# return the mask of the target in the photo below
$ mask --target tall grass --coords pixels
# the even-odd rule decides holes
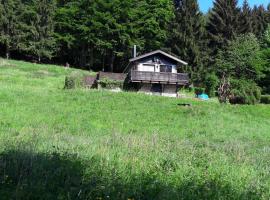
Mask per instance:
[[[152,199],[269,199],[270,191],[270,170],[269,166],[270,146],[270,107],[265,105],[247,106],[238,106],[220,105],[214,102],[201,102],[189,99],[175,99],[128,93],[112,93],[104,91],[86,90],[79,90],[67,91],[63,90],[65,76],[73,72],[73,69],[66,69],[56,66],[32,64],[18,61],[0,61],[0,195],[1,199]],[[180,103],[191,103],[192,107],[181,107]]]

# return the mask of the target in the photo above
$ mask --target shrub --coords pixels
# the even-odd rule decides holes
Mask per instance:
[[[79,72],[74,72],[67,76],[66,76],[65,80],[65,84],[64,89],[68,89],[85,88],[91,88],[96,86],[96,75],[87,73]]]
[[[231,83],[231,93],[229,99],[230,103],[233,104],[254,104],[259,103],[259,102],[261,98],[261,90],[256,84],[256,83],[244,80],[232,80]]]
[[[270,95],[262,95],[261,97],[261,101],[260,102],[264,104],[270,104]]]
[[[101,87],[107,89],[114,89],[118,88],[123,89],[124,81],[117,80],[113,80],[106,78],[99,80],[98,82]]]
[[[74,72],[76,73],[72,73],[68,76],[66,76],[65,80],[65,84],[64,89],[69,89],[82,88],[84,84],[83,83],[83,78],[84,76],[80,73]]]
[[[216,96],[216,89],[218,86],[219,80],[217,76],[213,73],[212,74],[208,74],[205,79],[205,85],[206,87],[205,92],[210,96],[208,97],[212,97]]]

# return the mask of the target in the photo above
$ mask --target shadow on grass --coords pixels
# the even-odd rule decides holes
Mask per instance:
[[[78,197],[80,190],[79,190],[82,180],[82,167],[80,163],[68,155],[50,154],[52,155],[39,154],[35,154],[28,152],[9,151],[0,155],[0,193],[1,199],[75,199]]]
[[[207,181],[200,185],[195,179],[181,183],[169,184],[162,181],[157,177],[156,172],[147,172],[147,174],[137,174],[129,175],[127,168],[123,174],[117,165],[108,168],[102,159],[98,156],[94,157],[87,161],[78,160],[75,155],[54,153],[50,154],[39,154],[21,151],[8,151],[0,155],[0,200],[21,199],[25,200],[54,199],[101,199],[145,200],[160,199],[211,199],[260,199],[260,195],[253,191],[238,193],[237,190],[220,181]]]

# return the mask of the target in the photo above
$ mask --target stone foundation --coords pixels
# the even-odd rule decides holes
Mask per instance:
[[[152,84],[143,83],[138,91],[138,92],[152,95],[157,95],[169,97],[175,97],[179,96],[177,94],[177,90],[176,85],[161,85],[162,91],[163,92],[154,92],[153,89]]]
[[[142,84],[139,90],[137,91],[141,93],[151,94],[152,95],[151,89],[152,85],[150,84]]]
[[[173,97],[177,97],[177,89],[176,87],[178,86],[174,85],[163,85],[163,89],[162,96]]]

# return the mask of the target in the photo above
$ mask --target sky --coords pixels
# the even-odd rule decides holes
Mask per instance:
[[[203,12],[207,12],[209,8],[211,8],[213,4],[213,0],[198,0],[200,5],[200,7]],[[270,1],[268,0],[249,0],[249,3],[252,8],[254,5],[258,5],[263,4],[266,6]],[[239,4],[242,5],[243,1],[244,0],[239,0]]]

